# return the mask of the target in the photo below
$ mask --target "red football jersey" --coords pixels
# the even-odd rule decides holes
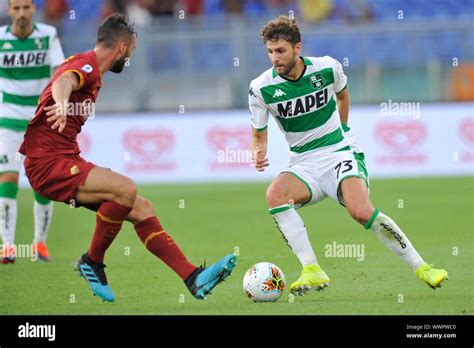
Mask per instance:
[[[80,152],[77,142],[77,136],[88,117],[87,112],[93,108],[101,86],[101,77],[98,63],[96,55],[94,51],[76,54],[70,57],[63,62],[61,66],[57,69],[39,98],[38,106],[35,113],[35,116],[29,124],[26,131],[23,142],[20,148],[20,153],[32,158],[38,158],[60,154],[76,154]],[[59,133],[58,129],[50,129],[53,123],[46,121],[48,117],[44,111],[44,108],[55,103],[52,96],[52,85],[64,72],[72,71],[78,74],[80,80],[80,84],[78,89],[72,92],[69,99],[67,123],[62,133]]]

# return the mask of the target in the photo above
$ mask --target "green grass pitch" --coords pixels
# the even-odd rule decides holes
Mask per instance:
[[[143,247],[130,224],[126,224],[107,253],[105,261],[109,282],[117,297],[115,303],[106,303],[93,296],[83,279],[73,270],[75,261],[89,246],[95,221],[95,214],[85,209],[73,209],[64,204],[56,203],[48,244],[53,261],[49,263],[36,263],[24,258],[11,265],[0,265],[0,314],[168,314],[237,314],[241,315],[272,314],[302,315],[309,314],[473,314],[474,252],[473,244],[474,178],[450,178],[371,180],[371,196],[374,204],[398,223],[427,262],[448,270],[450,278],[441,289],[434,291],[417,278],[408,266],[382,244],[371,230],[367,231],[352,220],[344,209],[328,199],[319,204],[299,210],[305,222],[320,263],[332,280],[331,286],[323,293],[314,292],[302,298],[291,298],[287,289],[277,303],[254,303],[247,299],[242,289],[242,280],[245,272],[252,264],[263,261],[273,262],[281,268],[286,276],[287,286],[299,276],[300,264],[284,242],[267,211],[264,195],[267,183],[140,186],[139,193],[153,202],[162,223],[193,263],[211,262],[238,249],[239,261],[233,275],[215,289],[205,302],[194,299],[177,276]],[[16,244],[30,244],[33,237],[32,192],[22,189],[19,194],[19,213]],[[364,244],[365,259],[325,257],[325,246],[334,242],[341,244]]]

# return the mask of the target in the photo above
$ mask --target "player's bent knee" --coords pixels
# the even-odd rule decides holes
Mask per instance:
[[[129,221],[133,223],[134,224],[136,224],[146,219],[155,215],[154,210],[153,204],[149,201],[139,196],[138,195],[133,208],[133,209],[130,213],[127,219]]]
[[[270,185],[267,190],[266,192],[266,196],[267,202],[270,207],[274,207],[279,206],[285,204],[287,204],[289,200],[286,193],[284,189],[281,188],[276,185]]]
[[[136,199],[140,199],[141,203],[140,206],[140,210],[143,215],[147,215],[152,216],[154,215],[154,207],[151,201],[144,199],[140,197]]]
[[[130,206],[134,206],[137,196],[137,188],[135,183],[130,179],[129,179],[121,183],[120,187],[119,192],[116,193],[118,199],[125,205]]]

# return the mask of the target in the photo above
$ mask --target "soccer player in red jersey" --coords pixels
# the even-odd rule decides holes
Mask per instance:
[[[138,195],[135,183],[127,177],[87,161],[81,157],[76,138],[88,117],[101,87],[101,78],[108,71],[120,73],[131,56],[136,44],[136,32],[123,15],[115,14],[106,18],[99,27],[96,46],[93,50],[71,56],[58,68],[42,94],[34,118],[28,125],[20,151],[26,158],[24,163],[27,176],[33,189],[49,199],[73,205],[77,207],[82,206],[97,212],[95,231],[88,251],[80,257],[76,264],[76,268],[84,278],[94,293],[106,301],[114,302],[115,296],[107,281],[103,263],[105,253],[119,232],[124,221],[131,222],[146,248],[169,266],[184,282],[195,298],[202,299],[218,284],[230,275],[236,263],[236,256],[230,254],[208,268],[198,267],[189,262],[175,242],[165,231],[156,216],[151,202]]]

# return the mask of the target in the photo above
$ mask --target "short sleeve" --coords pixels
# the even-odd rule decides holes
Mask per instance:
[[[346,87],[347,83],[347,77],[344,73],[342,65],[336,59],[332,58],[331,59],[333,67],[334,77],[334,89],[336,93],[340,92]]]
[[[262,131],[266,129],[268,125],[269,112],[267,107],[262,98],[260,91],[251,82],[248,99],[249,101],[249,106],[251,114],[251,123],[252,127],[258,131]]]
[[[98,74],[94,69],[90,60],[87,56],[82,56],[77,58],[73,56],[67,59],[69,60],[64,64],[66,64],[64,73],[69,72],[73,72],[77,74],[80,80],[79,83],[79,87],[75,90],[79,90],[86,86],[92,85],[97,78]]]
[[[56,29],[54,29],[54,33],[51,37],[50,56],[51,67],[54,68],[58,66],[63,62],[65,58]]]

